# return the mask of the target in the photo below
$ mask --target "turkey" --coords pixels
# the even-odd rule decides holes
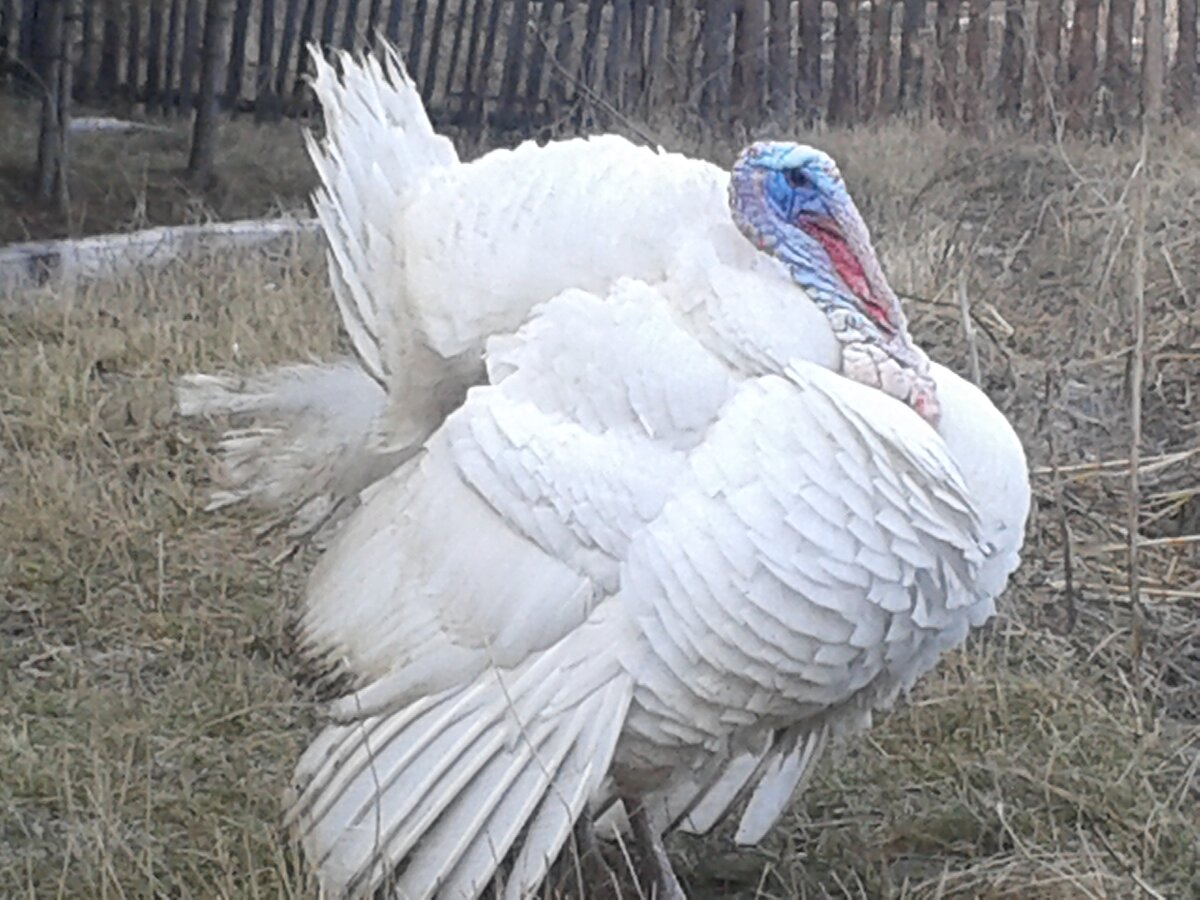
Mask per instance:
[[[831,248],[862,305],[828,318],[838,301],[828,288],[829,233],[815,216],[782,256],[758,253],[742,234],[768,219],[753,204],[783,202],[783,196],[729,195],[730,173],[709,162],[639,146],[613,135],[518,146],[460,163],[449,140],[436,134],[396,52],[387,49],[383,59],[339,56],[340,71],[314,50],[315,90],[325,115],[326,139],[308,144],[322,184],[314,200],[328,242],[333,292],[357,357],[324,364],[286,366],[252,376],[195,375],[182,380],[178,406],[185,416],[233,415],[249,423],[224,435],[213,509],[244,501],[279,512],[294,534],[308,534],[355,502],[359,492],[412,454],[482,377],[486,338],[518,328],[533,307],[572,287],[604,294],[620,276],[661,284],[677,310],[708,342],[725,340],[748,319],[762,326],[739,342],[745,368],[770,372],[779,358],[801,358],[835,370],[844,366],[892,371],[888,356],[907,380],[926,380],[924,357],[909,341],[903,313],[870,248],[870,237],[844,191],[821,214],[841,225],[847,253]],[[853,318],[866,313],[888,330],[888,338],[864,353]],[[884,388],[902,398],[920,385],[888,382]],[[778,237],[764,232],[752,240],[770,243]]]
[[[477,897],[498,877],[505,897],[522,897],[538,887],[573,831],[621,806],[658,873],[660,896],[681,895],[661,842],[673,828],[704,832],[739,807],[738,841],[753,844],[767,832],[831,738],[863,727],[989,616],[1019,558],[1030,497],[1024,451],[1007,421],[977,388],[927,359],[912,339],[833,160],[815,149],[787,143],[753,144],[729,171],[605,138],[492,154],[464,166],[432,132],[396,58],[320,68],[318,90],[331,122],[328,145],[314,149],[325,191],[317,203],[331,244],[335,294],[359,361],[269,375],[253,383],[204,382],[188,387],[196,406],[280,416],[283,429],[248,433],[230,453],[250,468],[234,492],[313,502],[299,473],[311,466],[329,503],[362,495],[310,576],[301,628],[310,655],[342,666],[356,682],[297,765],[287,817],[330,896]]]

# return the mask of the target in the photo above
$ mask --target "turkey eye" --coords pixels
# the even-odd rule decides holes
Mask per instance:
[[[811,181],[805,172],[799,168],[790,168],[784,171],[786,180],[789,186],[795,189],[798,189],[811,187]]]

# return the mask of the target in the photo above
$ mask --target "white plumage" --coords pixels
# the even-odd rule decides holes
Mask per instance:
[[[360,897],[384,886],[400,897],[474,897],[503,868],[505,896],[520,897],[540,883],[577,821],[623,801],[654,840],[673,826],[705,832],[747,795],[737,839],[761,840],[832,735],[863,726],[989,615],[1017,561],[1030,497],[1024,457],[1014,432],[981,392],[914,349],[852,209],[836,205],[841,178],[822,154],[775,144],[747,151],[734,178],[708,164],[640,148],[610,137],[501,151],[464,165],[432,130],[395,56],[384,62],[343,60],[340,78],[322,61],[316,86],[330,124],[326,145],[311,148],[324,184],[317,205],[329,240],[336,298],[369,383],[348,363],[269,375],[245,388],[197,375],[182,393],[190,411],[246,412],[278,422],[226,447],[235,493],[279,505],[335,503],[366,491],[312,574],[301,624],[308,652],[344,667],[357,682],[298,765],[289,817],[330,893]],[[825,238],[838,226],[860,269],[835,268],[798,230]],[[320,388],[344,377],[358,386],[342,398]]]

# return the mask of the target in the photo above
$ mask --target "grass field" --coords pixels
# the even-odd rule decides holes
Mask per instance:
[[[1130,603],[1127,565],[1129,397],[1126,387],[1135,297],[1133,193],[1127,190],[1137,148],[1035,145],[1010,136],[983,142],[897,126],[875,132],[835,132],[809,137],[839,157],[921,340],[935,358],[970,373],[958,287],[970,301],[983,383],[1023,436],[1034,470],[1035,505],[1023,567],[1001,604],[1002,614],[866,735],[827,755],[811,787],[759,852],[734,852],[726,836],[671,840],[682,875],[697,897],[1200,897],[1200,573],[1200,143],[1194,135],[1166,135],[1152,147],[1148,194],[1142,498],[1141,605]],[[313,893],[279,826],[281,794],[297,755],[317,729],[320,705],[290,651],[289,614],[311,557],[273,563],[285,547],[274,534],[256,542],[254,514],[204,514],[210,436],[174,418],[170,380],[191,370],[239,369],[333,351],[341,343],[321,261],[296,253],[171,268],[146,278],[23,299],[0,307],[0,894],[16,897],[278,897]],[[162,159],[136,144],[110,150],[112,171],[93,170],[97,194],[137,190],[139,172],[168,171]],[[295,134],[280,131],[243,166],[231,159],[225,177],[230,198],[294,151]],[[688,148],[727,161],[730,146]]]

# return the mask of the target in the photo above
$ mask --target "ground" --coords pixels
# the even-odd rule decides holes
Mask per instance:
[[[982,383],[1019,430],[1031,459],[1036,498],[1022,568],[1001,603],[1001,613],[868,734],[828,753],[815,780],[759,851],[734,852],[726,835],[670,841],[683,878],[698,897],[1183,897],[1200,895],[1200,413],[1194,396],[1200,374],[1200,141],[1190,134],[1161,134],[1150,146],[1146,229],[1136,223],[1135,146],[1035,144],[1014,134],[968,139],[927,127],[805,135],[839,158],[921,340],[933,357],[968,375],[972,367],[959,293],[970,305]],[[280,799],[292,766],[319,723],[319,702],[292,652],[289,615],[311,557],[278,560],[286,545],[276,533],[252,538],[264,518],[248,512],[203,513],[212,434],[172,415],[170,383],[179,374],[327,355],[342,346],[321,260],[300,252],[187,265],[120,282],[23,297],[0,305],[0,864],[6,896],[310,896],[302,864],[280,827]],[[1141,527],[1140,600],[1131,600],[1127,551],[1131,425],[1126,373],[1133,355],[1138,280],[1133,263],[1139,232],[1146,238]],[[164,186],[184,151],[146,135],[107,148],[107,162],[76,176],[76,196],[116,196],[135,209],[140,184]],[[260,141],[245,162],[222,167],[227,203],[202,201],[228,215],[263,213],[264,180],[302,158],[293,129],[267,135],[239,124]],[[733,144],[676,140],[674,146],[728,162]],[[280,205],[298,200],[304,176],[290,177]]]

